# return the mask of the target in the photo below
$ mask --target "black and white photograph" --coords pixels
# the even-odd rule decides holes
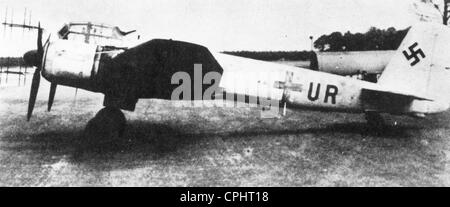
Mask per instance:
[[[312,187],[450,187],[450,0],[0,0],[0,187]],[[272,196],[267,192],[207,194],[203,197],[188,191],[178,197],[180,202],[199,202],[203,205],[246,198],[266,203]]]

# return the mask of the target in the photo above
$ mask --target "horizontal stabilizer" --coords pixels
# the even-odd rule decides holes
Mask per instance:
[[[377,92],[383,94],[388,94],[400,96],[407,97],[414,99],[419,100],[433,101],[433,98],[425,96],[425,95],[412,92],[404,91],[397,90],[393,89],[386,88],[381,86],[382,87],[375,87],[371,88],[367,87],[368,88],[363,88],[362,91]]]

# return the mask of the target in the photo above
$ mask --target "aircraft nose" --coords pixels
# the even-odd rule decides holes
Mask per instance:
[[[24,61],[27,66],[35,66],[37,67],[40,63],[39,59],[38,58],[38,54],[37,50],[33,50],[26,52],[23,57]]]

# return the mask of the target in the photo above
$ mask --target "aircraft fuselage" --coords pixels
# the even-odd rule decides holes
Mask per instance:
[[[378,98],[377,94],[369,94],[362,89],[367,88],[376,88],[377,84],[336,75],[260,61],[247,59],[218,53],[212,53],[205,47],[189,43],[167,40],[153,40],[126,51],[115,51],[103,52],[99,46],[64,40],[58,40],[46,45],[45,66],[42,73],[45,78],[59,84],[88,90],[105,94],[105,105],[112,105],[127,110],[133,110],[138,99],[145,98],[163,99],[172,100],[176,97],[182,100],[198,100],[205,99],[204,93],[207,93],[206,99],[222,94],[234,94],[238,96],[256,97],[278,103],[276,107],[305,108],[315,110],[354,112],[375,111],[402,114],[416,114],[440,112],[441,107],[421,107],[425,101],[415,101],[411,104],[404,98],[392,97],[386,100]],[[241,99],[231,96],[227,97],[233,97],[233,101],[242,102],[247,102],[247,98]],[[176,91],[183,92],[181,96],[173,96]]]

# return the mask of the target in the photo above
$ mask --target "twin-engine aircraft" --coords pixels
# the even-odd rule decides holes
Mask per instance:
[[[160,99],[173,100],[175,91],[175,99],[181,97],[188,100],[201,100],[224,96],[231,97],[236,102],[248,102],[253,99],[257,104],[269,99],[269,107],[281,108],[284,113],[286,108],[355,113],[365,113],[369,124],[377,126],[383,122],[379,113],[386,113],[419,117],[446,111],[450,106],[450,61],[443,52],[450,49],[450,29],[441,25],[430,23],[422,23],[412,27],[403,42],[386,67],[378,82],[374,83],[317,71],[210,52],[206,47],[190,43],[170,40],[155,39],[134,47],[116,52],[102,46],[58,39],[53,40],[49,38],[46,43],[42,45],[42,32],[38,33],[38,51],[28,52],[23,59],[37,67],[32,82],[27,119],[31,117],[37,95],[41,75],[51,83],[49,102],[49,111],[53,102],[57,84],[105,94],[103,111],[121,113],[116,118],[121,124],[117,129],[117,133],[121,134],[125,126],[125,119],[120,110],[134,111],[138,99]],[[185,90],[182,85],[202,90],[200,96]],[[198,75],[205,78],[199,83],[194,81]]]

